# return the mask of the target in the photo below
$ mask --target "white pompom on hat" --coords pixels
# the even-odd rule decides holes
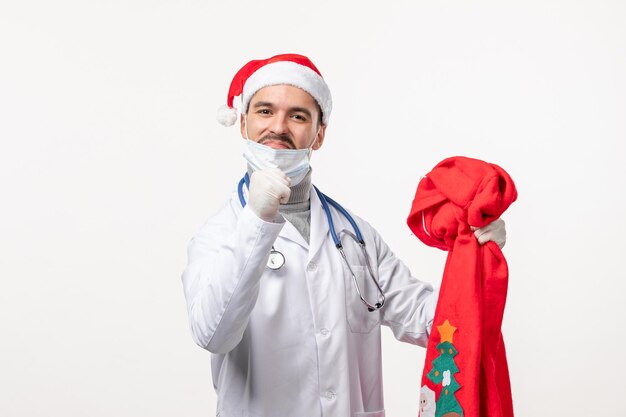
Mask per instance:
[[[218,108],[217,121],[224,126],[232,126],[237,120],[237,111],[233,105],[235,97],[241,96],[242,105],[241,112],[246,113],[251,99],[258,90],[267,86],[284,84],[298,87],[310,94],[316,101],[320,107],[322,114],[322,122],[327,126],[332,108],[332,98],[329,89],[320,72],[307,57],[295,54],[282,54],[263,60],[253,60],[244,65],[235,75],[230,86],[227,98],[227,104]]]

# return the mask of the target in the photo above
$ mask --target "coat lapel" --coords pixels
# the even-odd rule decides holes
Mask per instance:
[[[292,223],[285,219],[286,223],[279,235],[279,237],[284,238],[290,240],[306,249],[309,249],[309,245],[300,233]]]

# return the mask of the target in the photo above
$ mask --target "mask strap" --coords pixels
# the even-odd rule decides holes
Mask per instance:
[[[246,140],[251,140],[249,139],[248,130],[247,117],[247,113],[244,114],[245,132],[245,136]]]
[[[314,137],[312,142],[308,148],[308,157],[310,158],[312,154],[313,146],[315,143],[321,130],[322,125],[320,125],[317,132]]]

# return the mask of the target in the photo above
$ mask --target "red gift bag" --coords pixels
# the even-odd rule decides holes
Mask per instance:
[[[508,266],[500,249],[493,241],[480,246],[469,226],[482,227],[498,219],[517,197],[515,185],[509,175],[500,166],[465,157],[452,157],[441,162],[419,182],[407,223],[416,236],[426,244],[449,252],[446,262],[434,320],[427,349],[420,394],[420,417],[513,417],[513,410],[507,362],[501,328],[508,283]]]

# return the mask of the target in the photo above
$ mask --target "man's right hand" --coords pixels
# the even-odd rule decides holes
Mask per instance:
[[[278,168],[272,168],[253,172],[250,179],[249,190],[248,204],[252,210],[257,216],[265,221],[272,222],[278,214],[279,205],[286,203],[289,199],[291,191],[289,187],[291,182],[289,178]]]

